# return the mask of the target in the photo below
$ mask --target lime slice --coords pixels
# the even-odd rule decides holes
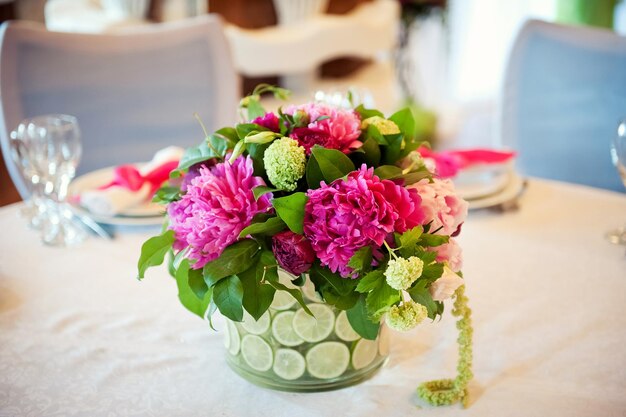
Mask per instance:
[[[296,278],[298,278],[297,277],[284,270],[280,268],[278,268],[278,272],[279,282],[289,288],[300,288],[294,284],[293,284],[292,280]]]
[[[335,332],[338,337],[343,340],[350,342],[356,340],[360,337],[359,334],[354,331],[349,322],[345,311],[341,311],[338,315],[336,320],[335,327]]]
[[[327,338],[333,330],[335,317],[333,311],[325,305],[321,304],[309,304],[308,306],[315,317],[311,317],[304,309],[297,310],[294,316],[292,324],[295,332],[306,342],[318,342]]]
[[[280,377],[287,380],[293,380],[298,378],[304,374],[305,370],[305,359],[300,353],[292,349],[277,349],[274,360],[273,371]]]
[[[240,337],[237,329],[235,325],[230,321],[226,321],[226,327],[228,335],[228,342],[224,342],[230,354],[237,355],[240,349],[241,342],[240,341]]]
[[[260,317],[258,321],[253,318],[250,314],[244,311],[244,314],[242,326],[246,331],[252,334],[259,335],[265,333],[269,329],[270,325],[270,316],[267,312]]]
[[[303,343],[303,339],[295,332],[292,325],[295,312],[293,311],[286,311],[278,313],[273,319],[272,326],[272,334],[277,341],[282,345],[291,347],[299,345]]]
[[[246,363],[253,369],[259,371],[267,371],[272,367],[273,361],[273,351],[269,344],[261,337],[254,335],[245,335],[241,342],[241,352]]]
[[[321,379],[329,379],[337,377],[344,373],[348,366],[350,361],[350,353],[347,347],[342,343],[334,341],[320,343],[314,346],[306,353],[306,364],[308,372],[314,377]]]
[[[357,342],[355,347],[352,353],[352,363],[353,367],[357,370],[361,369],[367,366],[372,363],[376,356],[378,352],[378,345],[377,341],[362,339]]]
[[[380,331],[379,336],[379,344],[378,348],[380,356],[388,356],[390,351],[389,330],[385,324],[381,323]]]
[[[293,296],[291,296],[287,291],[277,290],[274,295],[274,299],[269,307],[275,310],[286,310],[292,307],[296,302]]]
[[[320,295],[315,291],[315,287],[313,283],[307,278],[304,285],[301,288],[303,293],[308,300],[315,302],[321,302],[323,301]]]

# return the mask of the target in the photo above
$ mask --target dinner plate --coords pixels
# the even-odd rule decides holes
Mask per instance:
[[[114,216],[107,216],[94,213],[91,212],[79,204],[74,202],[72,196],[78,196],[83,192],[97,189],[97,188],[110,182],[114,177],[114,171],[115,167],[109,167],[87,173],[74,179],[69,186],[69,200],[73,209],[77,214],[86,215],[99,223],[121,226],[148,226],[161,224],[163,220],[164,208],[160,205],[149,201],[138,206],[130,208]],[[134,164],[138,166],[141,164]]]
[[[454,179],[455,189],[460,196],[467,200],[481,198],[495,194],[503,190],[509,183],[513,169],[512,164],[507,163],[503,164],[486,164],[473,166],[462,170]]]
[[[498,192],[490,195],[474,199],[467,199],[470,211],[471,210],[493,207],[507,202],[517,197],[524,187],[524,179],[512,171],[509,175],[508,181],[504,188]]]

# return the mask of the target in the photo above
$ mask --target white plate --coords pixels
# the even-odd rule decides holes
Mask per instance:
[[[160,225],[163,221],[164,207],[155,203],[147,202],[144,204],[128,209],[121,213],[114,216],[105,216],[92,213],[80,205],[72,203],[72,208],[79,214],[86,215],[99,223],[121,226],[145,226]],[[110,167],[91,172],[78,177],[70,184],[69,190],[70,202],[73,196],[78,195],[83,192],[95,189],[110,182],[114,177],[114,167]]]
[[[467,200],[480,198],[495,194],[503,190],[509,183],[513,170],[513,165],[510,163],[502,164],[482,164],[473,166],[460,171],[457,176],[453,179],[457,193],[462,197]]]
[[[511,173],[509,181],[502,190],[494,194],[475,199],[468,200],[470,210],[480,209],[492,207],[509,201],[518,196],[524,187],[524,179],[515,173]]]

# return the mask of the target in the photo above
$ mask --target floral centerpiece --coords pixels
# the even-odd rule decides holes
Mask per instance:
[[[386,118],[381,112],[361,106],[341,108],[318,102],[289,106],[267,113],[260,104],[260,93],[271,92],[282,99],[287,91],[263,84],[241,102],[240,111],[244,122],[209,133],[200,145],[187,150],[167,185],[159,190],[154,199],[167,205],[165,232],[144,242],[138,266],[140,280],[148,267],[163,263],[168,252],[170,273],[176,278],[181,303],[192,312],[209,320],[217,309],[229,320],[227,346],[235,369],[250,380],[277,388],[290,388],[261,381],[270,373],[287,381],[319,379],[312,387],[322,389],[340,387],[342,374],[381,366],[386,355],[379,343],[383,326],[405,332],[428,319],[434,320],[444,312],[444,300],[455,296],[454,314],[459,315],[460,347],[459,376],[454,380],[433,381],[419,386],[419,395],[435,404],[447,404],[465,398],[465,385],[471,377],[471,330],[461,271],[461,251],[454,238],[459,234],[467,213],[467,203],[456,195],[451,181],[437,178],[423,164],[414,134],[415,122],[408,108]],[[359,374],[352,381],[363,379]]]

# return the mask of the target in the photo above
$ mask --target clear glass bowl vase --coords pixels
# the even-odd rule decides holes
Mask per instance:
[[[227,364],[237,373],[250,382],[271,389],[300,392],[313,392],[337,389],[357,384],[373,376],[386,361],[389,349],[388,332],[383,324],[375,340],[362,339],[351,327],[345,312],[324,303],[315,292],[312,283],[308,280],[302,288],[305,301],[316,318],[309,316],[290,294],[278,291],[270,308],[258,321],[245,312],[243,322],[226,321],[225,343]],[[289,274],[280,270],[281,282],[288,282]]]

